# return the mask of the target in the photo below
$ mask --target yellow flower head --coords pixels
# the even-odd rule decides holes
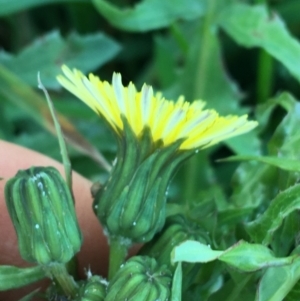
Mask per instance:
[[[124,126],[121,116],[127,119],[128,123],[137,137],[140,135],[145,127],[149,127],[154,142],[161,140],[165,146],[169,145],[178,140],[183,139],[179,149],[196,149],[205,148],[226,139],[249,131],[257,126],[257,121],[247,121],[247,115],[240,116],[219,116],[217,112],[213,110],[204,109],[205,103],[201,101],[186,102],[182,96],[175,102],[164,99],[159,93],[154,94],[151,86],[144,85],[139,93],[131,82],[126,88],[122,84],[120,73],[113,73],[112,85],[105,81],[101,81],[97,76],[90,74],[88,78],[76,69],[70,70],[67,66],[63,66],[62,70],[65,76],[59,75],[57,78],[61,85],[79,98],[98,114],[102,116],[119,135],[122,135],[122,131]]]

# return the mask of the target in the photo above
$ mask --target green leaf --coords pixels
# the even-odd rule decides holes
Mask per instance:
[[[96,8],[107,20],[109,22],[114,26],[123,30],[141,32],[166,27],[178,20],[193,20],[204,14],[206,9],[206,0],[163,0],[165,1],[157,0],[147,0],[141,1],[132,8],[121,9],[112,4],[108,1],[100,0],[92,0]]]
[[[171,260],[173,263],[179,261],[196,263],[194,262],[199,262],[203,263],[215,260],[217,259],[241,271],[248,272],[256,271],[266,267],[286,265],[294,261],[298,255],[296,254],[288,257],[278,258],[274,257],[272,251],[263,245],[255,244],[251,244],[244,241],[239,242],[230,248],[224,251],[216,251],[205,245],[199,242],[187,240],[173,249],[171,256]]]
[[[239,270],[246,272],[251,272],[256,271],[269,266],[278,266],[285,265],[290,263],[294,260],[297,255],[292,256],[288,257],[278,258],[274,257],[273,252],[268,248],[262,245],[258,244],[252,244],[242,241],[241,241],[232,247],[226,250],[218,259],[222,261]]]
[[[228,280],[224,283],[223,284],[221,288],[209,297],[208,301],[220,301],[218,300],[227,301],[241,301],[239,300],[248,301],[253,301],[255,296],[255,292],[253,290],[253,284],[252,282],[253,274],[238,273],[238,281],[234,281],[232,278]],[[231,271],[231,275],[232,273],[234,271]]]
[[[271,155],[275,155],[280,154],[281,157],[285,157],[287,158],[299,160],[300,158],[299,147],[300,149],[300,134],[299,130],[300,116],[300,106],[299,102],[295,99],[290,97],[290,104],[288,109],[288,113],[283,119],[276,129],[273,135],[268,144],[269,151]]]
[[[172,285],[171,301],[181,301],[182,287],[182,265],[180,261],[177,265],[173,278]]]
[[[42,279],[46,277],[45,273],[42,267],[40,266],[33,267],[27,268],[18,268],[14,266],[7,266],[3,265],[5,266],[0,266],[0,291],[12,289],[21,287],[32,283]]]
[[[45,87],[51,89],[58,89],[61,87],[57,81],[56,76],[61,73],[60,65],[65,64],[72,68],[75,67],[85,73],[95,69],[103,65],[113,58],[120,50],[120,46],[112,39],[101,33],[92,34],[84,36],[73,33],[64,40],[60,35],[58,31],[54,31],[38,39],[15,56],[4,52],[0,52],[0,62],[12,72],[16,74],[29,85],[33,87],[37,87],[37,72],[40,72]]]
[[[22,113],[25,113],[50,132],[54,133],[55,131],[49,112],[46,102],[42,97],[6,68],[0,64],[0,92],[2,96],[2,100],[10,101],[12,103],[22,109]],[[58,114],[59,121],[65,136],[71,145],[82,153],[87,155],[106,169],[109,170],[110,166],[103,157],[101,153],[83,137],[66,117],[62,114]]]
[[[224,251],[217,251],[213,250],[208,246],[203,244],[196,241],[187,240],[178,246],[174,248],[171,254],[171,260],[174,264],[174,262],[179,262],[181,261],[194,263],[199,262],[203,263],[206,262],[212,261],[218,258]]]
[[[296,101],[294,97],[290,94],[286,92],[284,92],[275,98],[270,99],[257,107],[255,117],[259,124],[259,128],[261,129],[265,129],[270,121],[270,117],[275,108],[279,106],[289,112],[290,110],[294,108]]]
[[[300,259],[298,259],[289,265],[281,267],[272,267],[267,269],[261,280],[257,291],[257,295],[255,301],[279,301],[286,300],[285,297],[292,289],[297,282],[299,281],[300,277]]]
[[[257,134],[257,130],[254,130],[239,136],[231,138],[223,142],[235,153],[239,155],[256,155],[260,153],[260,148],[261,142],[258,138]]]
[[[252,160],[262,162],[280,168],[284,170],[293,171],[300,171],[300,162],[297,160],[283,158],[268,156],[244,156],[240,155],[242,156],[233,156],[223,159],[217,161],[223,162],[242,161],[250,161]]]
[[[222,210],[218,212],[218,224],[221,225],[233,226],[237,224],[238,223],[247,221],[248,218],[251,213],[252,213],[253,209],[254,208],[231,208],[223,210]]]
[[[157,34],[154,38],[154,63],[155,73],[162,87],[169,87],[176,79],[176,68],[178,57],[180,57],[178,53],[179,52],[178,45],[169,37],[165,35],[162,36]]]
[[[43,91],[52,117],[55,130],[58,141],[63,164],[64,168],[66,182],[68,186],[71,193],[72,193],[72,169],[70,160],[65,139],[59,121],[52,101],[50,97],[48,92],[41,81],[40,77],[40,73],[38,73],[38,88],[42,90]]]
[[[269,165],[263,165],[257,162],[250,162],[248,163],[242,163],[237,169],[234,175],[232,180],[233,184],[233,192],[230,198],[230,203],[234,204],[238,208],[255,208],[266,202],[266,200],[272,199],[277,191],[276,188],[274,191],[274,184],[276,181],[276,171],[274,167]]]
[[[266,211],[262,215],[252,222],[251,222],[246,225],[246,229],[249,234],[254,241],[261,244],[267,245],[271,242],[273,234],[279,227],[282,223],[284,219],[292,212],[300,209],[300,183],[293,186],[278,194],[270,203]]]
[[[18,1],[4,0],[0,0],[0,16],[4,16],[6,15],[15,13],[20,11],[38,6],[50,4],[61,3],[65,3],[80,2],[84,3],[85,2],[90,2],[90,0],[42,0],[44,1],[38,0],[26,0]]]
[[[221,13],[219,23],[224,30],[238,43],[246,47],[261,47],[265,50],[272,56],[281,62],[298,81],[300,81],[300,44],[296,39],[292,37],[281,18],[277,14],[273,13],[269,14],[267,7],[262,5],[252,6],[246,4],[238,3],[229,7]]]
[[[286,256],[290,254],[290,250],[295,246],[295,240],[297,240],[298,235],[300,227],[300,224],[299,215],[298,211],[294,211],[285,218],[282,225],[274,234],[273,239],[270,245],[270,247],[274,252],[277,256]]]

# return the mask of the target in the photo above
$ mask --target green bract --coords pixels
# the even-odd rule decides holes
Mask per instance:
[[[107,182],[99,191],[95,196],[94,207],[96,213],[102,224],[106,229],[110,235],[129,239],[129,241],[138,242],[148,242],[163,226],[165,221],[166,195],[167,186],[174,171],[184,159],[190,156],[195,151],[182,151],[178,150],[181,140],[166,147],[159,146],[160,142],[153,143],[150,131],[146,128],[142,133],[140,137],[136,137],[125,118],[123,121],[125,125],[122,139],[118,140],[120,145],[116,163]]]
[[[75,300],[76,301],[104,301],[106,293],[106,283],[104,279],[99,276],[96,275],[91,277],[80,287],[79,293]]]
[[[135,256],[130,259],[123,265],[122,265],[109,284],[107,294],[105,301],[122,301],[126,300],[137,301],[157,301],[155,300],[165,301],[170,300],[172,278],[172,274],[164,265],[160,266],[156,263],[155,259],[144,256]]]
[[[64,180],[58,171],[52,167],[32,167],[29,169],[19,171],[14,178],[10,179],[6,184],[5,189],[5,195],[6,203],[9,213],[14,225],[18,238],[19,249],[22,257],[27,261],[45,265],[53,262],[62,263],[68,262],[80,249],[82,242],[82,236],[78,224],[75,212],[72,196]]]

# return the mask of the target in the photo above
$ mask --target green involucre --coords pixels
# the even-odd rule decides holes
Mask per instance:
[[[182,151],[178,150],[181,140],[180,140],[166,147],[160,142],[153,143],[150,130],[146,127],[139,138],[136,136],[128,124],[127,120],[123,117],[124,128],[118,137],[119,145],[119,152],[117,157],[117,161],[106,184],[99,190],[95,197],[94,204],[94,209],[101,223],[106,229],[110,236],[121,237],[128,239],[133,242],[148,242],[162,228],[165,222],[166,214],[166,193],[169,182],[174,172],[181,162],[194,153],[194,150],[188,151]]]
[[[122,265],[109,284],[107,294],[105,301],[119,301],[123,300],[140,301],[153,301],[158,300],[165,301],[170,300],[172,279],[172,273],[167,269],[165,265],[159,266],[156,261],[152,258],[144,256],[135,256],[130,259],[123,265]]]
[[[82,237],[77,220],[72,196],[64,180],[58,171],[52,167],[32,167],[29,169],[19,171],[16,176],[7,182],[5,188],[5,194],[6,204],[17,234],[20,253],[23,259],[30,262],[46,265],[52,262],[65,263],[69,261],[80,249],[82,242]]]
[[[79,293],[75,300],[76,301],[104,301],[106,293],[106,289],[107,285],[106,281],[102,278],[99,276],[95,275],[90,277],[87,281],[82,284],[79,290]]]

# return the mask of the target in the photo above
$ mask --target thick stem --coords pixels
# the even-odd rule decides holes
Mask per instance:
[[[110,281],[119,269],[121,265],[125,262],[125,259],[128,253],[128,250],[130,246],[130,244],[126,242],[126,239],[117,237],[113,237],[115,238],[110,238],[109,245],[110,245],[109,264],[109,269],[108,278]]]
[[[66,295],[67,296],[72,298],[75,297],[78,291],[78,286],[74,279],[68,272],[65,265],[63,264],[58,263],[54,263],[46,267],[46,271],[49,272],[52,277],[56,280],[63,290]]]
[[[199,33],[201,36],[201,50],[199,51],[199,55],[195,63],[195,77],[193,78],[194,84],[192,99],[202,99],[206,92],[207,86],[211,84],[206,78],[208,71],[211,66],[210,60],[209,60],[211,48],[211,39],[213,20],[214,15],[218,0],[209,0],[208,3],[208,8],[201,27],[201,31]],[[187,163],[185,169],[185,179],[184,198],[188,200],[194,197],[197,192],[198,188],[199,179],[198,175],[199,171],[198,156],[193,156]]]

